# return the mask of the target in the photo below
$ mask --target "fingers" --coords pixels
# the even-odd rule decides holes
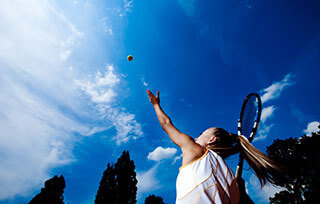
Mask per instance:
[[[149,89],[146,91],[149,96],[149,97],[153,95],[153,94]]]
[[[149,88],[147,91],[146,91],[149,96],[154,96],[154,95],[150,90]],[[157,91],[157,97],[159,97],[159,91]]]

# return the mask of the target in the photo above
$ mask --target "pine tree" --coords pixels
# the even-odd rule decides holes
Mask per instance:
[[[106,203],[110,204],[114,204],[118,203],[117,198],[118,200],[118,187],[115,178],[115,172],[114,167],[112,164],[108,164],[107,167],[108,168],[104,171],[103,176],[100,182],[99,188],[96,196],[95,203],[98,204],[106,204]]]
[[[63,176],[58,177],[55,175],[54,177],[46,181],[45,182],[45,187],[41,189],[41,192],[34,197],[29,203],[30,204],[45,204],[43,203],[50,204],[64,204],[64,199],[63,195],[65,186],[65,181]]]

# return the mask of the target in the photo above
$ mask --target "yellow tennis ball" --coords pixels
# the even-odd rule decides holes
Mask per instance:
[[[128,55],[127,59],[129,60],[127,61],[132,61],[133,60],[133,56],[132,55]]]

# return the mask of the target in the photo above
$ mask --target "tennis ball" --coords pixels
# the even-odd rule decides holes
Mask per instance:
[[[127,61],[132,61],[133,60],[133,56],[132,55],[128,55],[127,59],[129,60]]]

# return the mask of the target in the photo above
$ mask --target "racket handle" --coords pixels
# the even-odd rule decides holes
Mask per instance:
[[[240,153],[240,157],[238,165],[236,171],[236,178],[238,178],[242,176],[243,164],[244,158]]]

